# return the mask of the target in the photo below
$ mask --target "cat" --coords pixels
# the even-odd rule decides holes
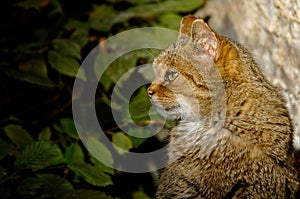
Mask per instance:
[[[153,67],[155,78],[147,90],[148,96],[159,112],[168,119],[176,121],[176,126],[171,129],[168,146],[168,164],[161,174],[156,195],[156,199],[206,198],[294,198],[299,188],[299,176],[295,160],[295,152],[293,144],[293,126],[283,98],[279,89],[275,88],[266,80],[252,57],[245,47],[230,39],[220,36],[206,23],[201,19],[189,15],[182,18],[179,35],[176,42],[158,55],[153,62]]]

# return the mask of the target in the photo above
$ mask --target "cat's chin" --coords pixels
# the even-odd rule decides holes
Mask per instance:
[[[156,109],[159,114],[163,117],[168,120],[179,121],[199,122],[201,118],[192,111],[188,111],[188,109],[183,107],[179,105],[175,106],[166,107],[155,101],[151,100],[152,103]]]
[[[166,108],[160,104],[151,100],[158,113],[163,117],[169,120],[178,120],[182,119],[180,118],[181,114],[180,113],[179,106],[175,106]]]

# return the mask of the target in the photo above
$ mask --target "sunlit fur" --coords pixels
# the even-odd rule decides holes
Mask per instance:
[[[295,167],[295,160],[293,142],[293,127],[283,99],[278,89],[269,84],[262,74],[248,51],[241,45],[229,39],[219,36],[204,22],[192,16],[186,16],[181,23],[180,34],[177,41],[158,56],[153,63],[155,79],[147,90],[152,102],[165,117],[177,121],[177,125],[170,131],[169,150],[168,149],[169,164],[164,170],[161,176],[157,193],[157,199],[173,198],[294,198],[299,186],[298,172]],[[179,75],[172,81],[165,81],[166,72],[176,71]]]

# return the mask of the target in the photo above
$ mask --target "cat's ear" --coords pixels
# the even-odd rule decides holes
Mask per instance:
[[[215,32],[209,27],[207,23],[206,23],[201,19],[197,19],[193,21],[191,27],[191,35],[192,39],[204,49],[206,50],[209,55],[214,59],[212,60],[217,60],[218,58],[218,40]]]
[[[192,25],[195,20],[197,20],[197,18],[192,15],[188,15],[184,17],[183,17],[180,24],[180,32],[179,37],[186,36],[191,37],[191,33]]]

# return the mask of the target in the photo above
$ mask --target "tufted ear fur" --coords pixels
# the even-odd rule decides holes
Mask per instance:
[[[209,27],[207,23],[205,23],[202,19],[198,19],[191,15],[187,15],[189,16],[186,16],[182,19],[180,29],[180,33],[179,37],[189,36],[187,37],[189,37],[196,43],[206,50],[208,54],[212,59],[216,61],[218,58],[218,41],[216,33]]]
[[[214,59],[212,60],[217,60],[218,56],[218,40],[215,32],[209,27],[207,23],[205,23],[202,19],[198,19],[194,21],[193,21],[191,29],[191,36],[194,41],[207,51],[209,55]]]
[[[191,30],[192,24],[196,19],[197,21],[197,18],[191,15],[190,15],[183,17],[180,24],[180,33],[179,37],[183,36],[184,35],[191,37]]]

